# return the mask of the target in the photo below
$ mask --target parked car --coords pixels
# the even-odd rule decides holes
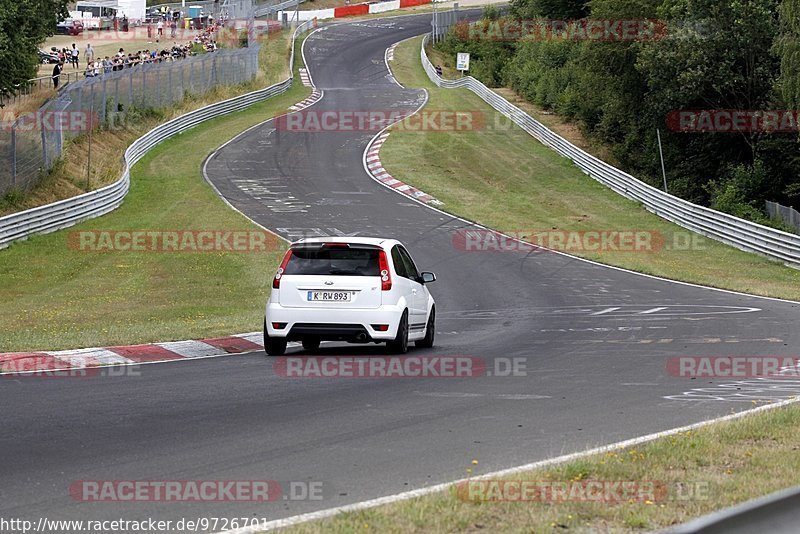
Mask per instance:
[[[288,341],[300,341],[306,350],[316,350],[323,340],[343,341],[353,343],[387,343],[391,352],[405,354],[411,340],[419,347],[433,347],[435,327],[435,303],[426,285],[437,280],[432,272],[419,272],[406,248],[396,239],[349,237],[303,239],[292,244],[286,253],[273,280],[272,291],[266,306],[264,329],[264,344],[267,355],[283,355]]]
[[[84,32],[84,25],[80,20],[72,19],[67,19],[62,22],[58,23],[56,27],[56,33],[66,35],[78,35]]]
[[[59,62],[59,58],[57,52],[46,52],[40,49],[38,50],[40,62],[42,64],[55,64]]]

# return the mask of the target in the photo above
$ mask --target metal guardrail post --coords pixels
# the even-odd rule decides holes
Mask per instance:
[[[141,108],[144,109],[147,107],[147,71],[144,64],[139,67],[141,69],[142,91]]]
[[[100,119],[100,124],[104,125],[107,124],[107,79],[105,74],[103,75],[101,104]]]
[[[42,147],[43,167],[45,169],[49,169],[48,153],[47,146],[47,134],[46,130],[45,121],[41,120],[40,123],[41,124],[40,131],[40,135]]]
[[[16,187],[17,162],[16,143],[16,127],[12,123],[11,132],[11,141],[10,145],[11,151],[11,186]]]
[[[56,149],[55,154],[56,158],[60,158],[62,154],[63,146],[63,133],[64,113],[64,109],[58,109],[59,117],[56,122],[56,126],[57,134],[55,138],[56,140]]]
[[[155,85],[156,107],[161,107],[161,67],[159,63],[154,66],[156,76],[155,77]]]
[[[83,110],[83,86],[79,86],[77,90],[78,95],[77,104],[77,111],[82,112]]]
[[[114,100],[112,112],[116,115],[119,111],[119,103],[120,99],[119,96],[119,77],[115,75],[114,81],[115,85],[114,94]]]

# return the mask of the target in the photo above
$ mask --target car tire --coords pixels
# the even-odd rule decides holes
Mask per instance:
[[[435,307],[432,307],[427,323],[426,328],[426,333],[424,338],[415,342],[415,346],[421,348],[432,348],[434,344],[435,330]]]
[[[302,345],[305,350],[310,352],[317,351],[320,346],[320,340],[314,338],[302,339]]]
[[[388,342],[388,348],[391,353],[404,354],[408,351],[408,335],[409,331],[408,320],[408,311],[405,310],[401,318],[398,328],[397,334],[394,340]]]
[[[269,356],[280,356],[284,354],[286,350],[287,344],[286,338],[276,337],[270,337],[267,332],[266,320],[264,324],[263,339],[265,352]]]

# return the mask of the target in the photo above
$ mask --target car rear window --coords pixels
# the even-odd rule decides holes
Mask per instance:
[[[319,275],[342,276],[380,276],[378,255],[379,249],[357,248],[324,248],[297,248],[293,249],[291,258],[285,268],[284,275]]]

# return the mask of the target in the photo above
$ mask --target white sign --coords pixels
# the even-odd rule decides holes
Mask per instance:
[[[469,70],[470,53],[457,53],[457,70],[461,71],[465,71]]]

